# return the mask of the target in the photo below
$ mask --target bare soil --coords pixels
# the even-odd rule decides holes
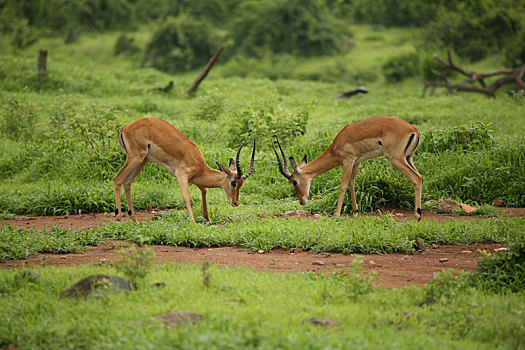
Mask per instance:
[[[292,252],[280,249],[260,253],[236,247],[201,248],[197,249],[180,247],[152,245],[159,263],[172,262],[201,264],[206,259],[211,263],[231,268],[241,267],[260,272],[284,273],[289,272],[331,272],[346,269],[353,261],[354,255],[334,253],[319,253],[297,250]],[[365,273],[375,275],[374,284],[384,287],[402,287],[410,285],[420,286],[430,281],[435,273],[451,268],[459,270],[473,271],[482,255],[478,250],[487,250],[491,252],[502,247],[498,244],[477,244],[473,245],[432,245],[419,252],[410,255],[402,254],[363,254]],[[15,268],[34,265],[55,266],[73,266],[85,264],[107,263],[120,258],[118,251],[124,246],[124,242],[113,241],[108,244],[101,244],[90,248],[79,254],[50,254],[31,256],[26,259],[6,261],[0,264],[0,268]],[[114,219],[114,214],[101,213],[50,217],[23,216],[5,220],[1,223],[19,227],[41,229],[56,226],[77,230],[89,228]],[[444,216],[424,211],[423,220],[494,220],[499,218],[483,218],[468,216]],[[391,215],[399,220],[413,220],[412,211],[397,209],[383,210],[382,214],[372,213],[365,215]],[[499,208],[500,216],[504,214],[517,217],[525,217],[525,208]],[[137,212],[139,220],[150,220],[158,216],[159,210]],[[293,211],[290,216],[316,220],[318,215],[304,212],[299,215]]]

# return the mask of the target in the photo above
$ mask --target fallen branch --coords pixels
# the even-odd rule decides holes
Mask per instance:
[[[353,96],[359,93],[368,93],[369,91],[366,87],[362,86],[360,86],[356,88],[356,89],[341,93],[337,98],[338,99],[348,98]]]
[[[187,91],[187,94],[191,94],[195,91],[196,91],[200,83],[204,80],[214,64],[217,59],[224,49],[226,47],[222,46],[214,55],[209,61],[203,71],[198,77]]]
[[[519,67],[507,69],[503,69],[486,73],[467,70],[453,62],[450,52],[448,52],[448,61],[441,58],[436,54],[433,55],[435,59],[446,67],[447,67],[447,71],[443,72],[432,70],[434,74],[436,74],[442,82],[442,86],[446,87],[451,95],[454,91],[461,91],[482,93],[490,97],[495,98],[495,94],[498,89],[505,84],[515,82],[518,86],[518,90],[525,89],[525,85],[523,78],[525,71],[525,64]],[[451,83],[446,76],[449,70],[454,70],[466,76],[467,78],[458,83]],[[485,81],[486,78],[495,77],[500,75],[504,76],[494,81],[489,86]],[[427,84],[426,82],[423,94],[424,95],[427,88]],[[471,84],[479,84],[479,86],[473,85]]]
[[[170,91],[173,87],[174,85],[173,81],[170,81],[166,86],[162,87],[153,88],[152,91],[158,92],[162,92],[166,93]]]

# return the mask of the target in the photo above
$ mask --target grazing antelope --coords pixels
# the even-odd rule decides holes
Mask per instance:
[[[121,199],[121,187],[124,186],[130,220],[136,220],[131,194],[131,186],[134,179],[147,163],[153,162],[164,168],[177,177],[188,212],[190,220],[195,222],[191,206],[189,190],[189,183],[197,185],[201,191],[204,218],[209,221],[206,196],[206,188],[219,188],[223,189],[231,205],[235,207],[239,204],[238,197],[240,189],[245,181],[254,171],[255,140],[252,153],[250,168],[246,174],[242,173],[239,158],[242,149],[247,140],[238,149],[235,162],[230,158],[229,168],[217,163],[219,170],[215,170],[207,165],[203,156],[195,143],[170,124],[160,119],[148,117],[144,117],[125,126],[119,134],[119,138],[121,146],[127,155],[126,163],[114,178],[116,207],[115,212],[118,221],[122,220]]]
[[[350,186],[353,214],[358,212],[357,201],[356,203],[354,181],[360,165],[363,161],[384,155],[388,161],[411,181],[415,189],[415,216],[420,220],[422,215],[421,206],[421,198],[423,179],[413,164],[413,156],[420,140],[420,134],[417,128],[399,118],[392,117],[376,116],[356,123],[346,125],[335,138],[331,145],[319,156],[308,164],[306,154],[298,166],[293,157],[288,158],[294,173],[289,172],[287,159],[277,139],[277,143],[283,158],[284,166],[272,140],[272,145],[277,158],[280,171],[289,181],[294,186],[301,206],[307,203],[311,181],[317,176],[337,166],[343,166],[343,174],[335,216],[339,218],[341,211],[344,197],[348,186]]]

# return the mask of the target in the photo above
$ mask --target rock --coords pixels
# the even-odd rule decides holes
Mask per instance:
[[[443,199],[438,201],[427,201],[426,203],[430,205],[437,205],[436,213],[441,214],[450,214],[462,210],[469,214],[477,210],[477,208],[471,206],[466,204],[460,203],[454,200]]]
[[[40,276],[35,272],[32,270],[23,270],[18,276],[18,278],[27,280],[29,282],[35,283],[42,280]]]
[[[448,259],[446,258],[440,258],[439,261],[440,263],[444,263],[448,261]]]
[[[494,206],[497,207],[501,207],[503,205],[503,201],[501,200],[495,200],[494,202]]]
[[[173,313],[170,313],[162,315],[154,316],[152,319],[160,322],[168,326],[174,326],[184,324],[194,324],[203,320],[204,317],[200,314],[192,312],[177,312]]]
[[[312,264],[314,265],[325,266],[325,263],[322,261],[314,261]]]
[[[264,254],[265,252],[265,251],[261,249],[260,251],[259,249],[257,253],[260,254]]]
[[[304,218],[308,218],[312,220],[317,220],[321,218],[321,215],[312,213],[304,210],[296,210],[292,211],[288,211],[282,214],[282,217],[295,218],[299,219]]]
[[[61,297],[95,297],[96,300],[101,296],[109,292],[120,293],[129,291],[136,288],[132,282],[121,277],[102,274],[97,275],[92,275],[82,279],[61,293]]]
[[[321,326],[325,328],[337,327],[338,323],[334,320],[322,317],[313,317],[304,321],[304,322],[309,323],[316,326]]]
[[[500,248],[495,248],[494,251],[497,252],[506,251],[507,249],[506,247],[502,247]]]

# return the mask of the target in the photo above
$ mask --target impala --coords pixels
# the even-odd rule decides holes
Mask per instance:
[[[337,166],[343,166],[343,173],[335,216],[340,217],[344,196],[349,185],[354,215],[358,212],[354,181],[360,165],[363,161],[384,155],[388,161],[411,181],[415,189],[415,216],[420,220],[422,215],[421,206],[421,198],[423,179],[413,164],[413,156],[418,146],[420,139],[420,135],[417,128],[399,118],[392,117],[376,116],[356,123],[346,125],[335,138],[330,146],[319,156],[308,164],[306,154],[298,166],[293,157],[288,158],[294,173],[289,172],[287,159],[278,140],[277,141],[284,162],[284,166],[272,140],[272,145],[277,158],[281,174],[288,179],[295,189],[301,206],[307,203],[311,181],[317,176]]]
[[[122,220],[121,199],[121,188],[124,184],[124,187],[130,220],[136,220],[131,194],[131,186],[134,179],[147,163],[153,162],[166,169],[177,178],[191,222],[195,222],[191,206],[189,190],[189,183],[197,185],[201,191],[204,218],[209,221],[207,206],[206,193],[206,188],[222,188],[232,206],[237,207],[239,191],[245,180],[254,172],[255,139],[254,142],[250,167],[246,174],[242,173],[239,158],[242,149],[247,140],[238,149],[235,162],[230,158],[229,168],[217,163],[219,170],[213,169],[207,165],[201,152],[195,143],[170,124],[160,119],[148,117],[144,117],[125,126],[119,134],[120,144],[127,156],[126,162],[114,179],[116,207],[115,212],[118,221]]]

